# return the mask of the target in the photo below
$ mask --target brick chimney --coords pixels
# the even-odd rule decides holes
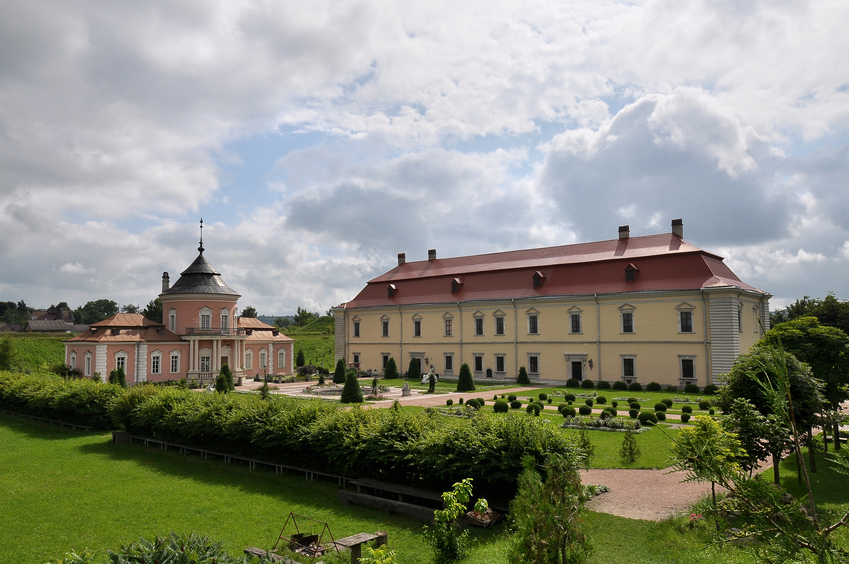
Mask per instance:
[[[170,285],[170,280],[168,272],[166,271],[167,272],[163,272],[162,279],[162,291],[163,293],[169,289]]]
[[[683,220],[679,218],[680,219],[673,219],[671,223],[672,230],[672,234],[677,235],[678,237],[683,239]]]
[[[433,261],[436,260],[436,249],[430,249],[428,252],[428,259],[429,261]]]
[[[624,226],[619,226],[619,230],[618,231],[620,240],[628,239],[629,237],[629,225],[622,225]]]
[[[406,261],[406,257],[405,253],[398,253],[397,257],[398,265],[399,266],[403,265]]]

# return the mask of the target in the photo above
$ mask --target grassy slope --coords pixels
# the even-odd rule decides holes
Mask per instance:
[[[64,342],[75,335],[66,333],[56,334],[13,333],[2,336],[10,338],[17,356],[19,366],[23,369],[32,371],[51,367],[64,361]]]
[[[329,522],[335,538],[365,531],[388,530],[391,546],[399,552],[398,563],[425,562],[429,553],[420,534],[422,525],[357,506],[344,507],[337,504],[335,484],[305,481],[299,477],[249,471],[243,467],[131,445],[112,445],[109,435],[78,433],[0,415],[0,492],[0,562],[39,563],[58,558],[70,550],[115,548],[142,536],[148,538],[174,530],[180,532],[196,531],[224,541],[228,552],[238,555],[245,546],[269,547],[275,541],[289,510]],[[681,562],[714,563],[720,558],[727,562],[755,562],[734,550],[718,555],[715,549],[703,549],[701,532],[690,533],[681,523],[651,523],[586,512],[586,530],[596,548],[592,563],[617,564]],[[504,563],[507,543],[503,524],[486,531],[473,531],[479,541],[467,564]]]
[[[290,327],[283,330],[285,334],[296,340],[295,347],[295,356],[300,351],[304,352],[306,364],[323,365],[332,372],[335,366],[334,337],[334,318],[330,316],[324,316],[303,327]]]

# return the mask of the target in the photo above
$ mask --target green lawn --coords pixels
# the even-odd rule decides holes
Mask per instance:
[[[67,333],[55,334],[23,333],[4,334],[2,338],[9,338],[17,357],[17,365],[24,370],[36,371],[42,369],[48,369],[64,361],[64,342],[75,335]]]

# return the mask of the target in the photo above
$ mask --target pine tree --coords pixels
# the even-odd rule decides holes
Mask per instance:
[[[459,377],[456,391],[461,392],[474,391],[475,387],[472,374],[469,365],[466,363],[462,363],[459,373]]]
[[[349,372],[345,380],[345,383],[342,391],[341,398],[342,403],[363,403],[363,395],[355,372]]]
[[[235,389],[232,372],[226,362],[222,367],[220,373],[216,379],[215,386],[216,391],[223,393],[227,393]]]
[[[517,378],[517,384],[524,385],[530,385],[531,383],[527,373],[526,369],[523,365],[519,370]]]
[[[125,375],[123,367],[120,367],[111,371],[110,372],[108,380],[109,383],[118,385],[122,387],[127,387]]]
[[[339,384],[346,383],[345,367],[345,363],[344,359],[339,358],[337,362],[334,373],[333,380],[334,383]]]
[[[421,373],[420,360],[416,358],[412,358],[410,362],[407,375],[406,377],[417,381],[421,379]]]
[[[297,354],[296,361],[296,367],[301,367],[305,365],[305,359],[304,354],[302,350],[299,350]]]
[[[625,462],[634,463],[641,455],[641,451],[637,443],[635,435],[632,431],[628,430],[625,434],[619,454],[621,459]]]
[[[393,357],[389,357],[386,367],[384,371],[384,379],[396,379],[399,377],[397,365]]]

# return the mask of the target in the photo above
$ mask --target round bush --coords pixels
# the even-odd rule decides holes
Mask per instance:
[[[448,406],[452,406],[454,402],[453,399],[447,399],[446,401],[446,405]]]
[[[542,405],[538,403],[532,403],[527,405],[527,413],[532,413],[536,416],[540,416],[539,415],[542,410]]]
[[[547,403],[550,404],[553,402],[553,398],[549,397],[548,399],[547,397]]]
[[[607,400],[605,396],[597,396],[595,401],[596,401],[597,404],[605,404]]]
[[[684,389],[684,393],[689,394],[698,394],[700,390],[697,384],[689,383],[685,385]]]
[[[543,401],[547,399],[547,394],[543,393],[539,393],[538,398]]]
[[[589,398],[585,400],[585,404],[590,407],[592,407],[594,403],[593,399]]]
[[[684,405],[681,409],[682,413],[688,414],[692,413],[692,406],[688,405]]]
[[[710,402],[706,400],[702,400],[698,402],[699,409],[704,410],[706,410],[710,408]]]
[[[517,396],[513,394],[511,394],[507,396],[508,401],[511,402],[515,401],[517,400]]]
[[[704,387],[703,392],[706,395],[712,395],[716,394],[719,388],[715,385],[713,384],[709,384]]]
[[[567,404],[559,404],[557,407],[557,411],[562,413],[563,410],[568,407]]]
[[[711,416],[715,414],[715,410],[712,408],[710,408],[709,411],[709,415],[711,415]]]
[[[611,406],[614,408],[617,408],[619,404],[620,403],[616,400],[614,400],[611,402]]]
[[[663,402],[659,402],[654,405],[654,410],[657,412],[665,412],[668,408],[668,406]]]
[[[461,397],[460,399],[459,397],[458,403],[461,405],[465,404],[464,403],[464,399]]]
[[[497,394],[493,396],[493,401],[497,401],[499,398]],[[501,397],[503,398],[503,394]]]
[[[682,423],[686,423],[690,420],[691,416],[689,413],[682,413],[680,418]]]
[[[582,415],[589,415],[593,412],[591,407],[586,405],[583,405],[579,407],[579,413]]]
[[[593,389],[595,386],[593,381],[588,379],[582,381],[581,386],[582,388],[587,389]]]
[[[639,410],[641,409],[641,405],[639,402],[635,401],[631,401],[629,405],[630,408],[632,409]]]
[[[631,391],[641,391],[643,390],[643,386],[638,382],[633,382],[628,386],[628,390]]]
[[[628,412],[630,418],[635,419],[638,417],[639,413],[640,413],[638,409],[630,409]]]
[[[576,411],[574,408],[566,406],[565,408],[561,410],[561,414],[562,414],[564,418],[571,417],[575,417],[576,415]]]
[[[566,402],[571,406],[573,402],[571,401]]]
[[[652,412],[647,411],[643,411],[639,413],[638,418],[639,422],[644,425],[656,424],[658,420],[656,414]]]
[[[666,407],[672,407],[673,403],[673,400],[670,398],[665,398],[660,401],[668,406]]]
[[[665,391],[673,393],[677,393],[679,391],[677,387],[673,385],[667,385],[665,389]]]
[[[508,412],[509,408],[509,404],[504,400],[496,400],[496,401],[493,407],[495,413],[504,413]]]
[[[655,415],[659,421],[665,421],[666,419],[666,413],[663,411],[657,411],[655,414]]]
[[[566,393],[564,397],[565,401],[575,401],[576,397],[575,394],[570,393]]]
[[[653,381],[646,385],[646,391],[651,392],[657,392],[661,391],[661,385],[658,383]]]
[[[626,400],[630,403],[636,402],[639,401],[638,398],[634,397],[630,397]]]
[[[479,410],[485,403],[483,400],[474,398],[469,400],[466,403],[467,406],[471,405],[474,409]]]
[[[514,400],[509,403],[511,409],[520,409],[522,406],[522,402],[517,400]]]
[[[602,412],[602,417],[604,417],[606,413],[607,414],[607,418],[617,417],[618,413],[616,409],[611,407],[606,407]]]
[[[596,384],[596,389],[609,389],[611,388],[611,384],[607,381],[601,380],[603,381],[598,381]]]
[[[621,381],[617,381],[613,382],[612,387],[615,390],[627,390],[628,388],[627,384],[623,381],[619,380]]]
[[[578,380],[573,378],[569,378],[566,383],[566,387],[571,388],[577,388],[581,385],[580,384]]]

